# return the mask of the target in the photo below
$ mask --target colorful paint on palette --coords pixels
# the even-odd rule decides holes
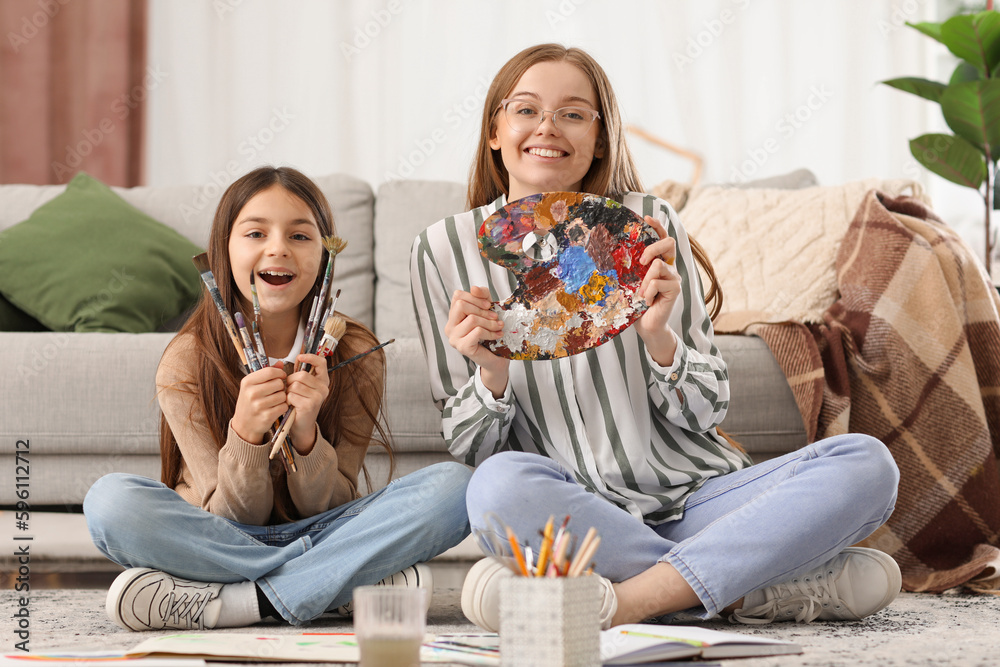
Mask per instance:
[[[638,261],[644,248],[659,237],[637,214],[611,199],[580,193],[556,192],[532,195],[509,204],[485,220],[478,231],[481,255],[513,272],[518,284],[509,300],[492,306],[504,323],[503,339],[485,344],[498,355],[519,360],[539,360],[566,357],[600,345],[630,326],[646,309],[646,303],[636,294],[647,268]]]

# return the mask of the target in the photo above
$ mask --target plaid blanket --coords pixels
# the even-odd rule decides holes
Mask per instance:
[[[874,190],[866,194],[836,257],[840,299],[825,312],[823,324],[751,324],[744,332],[763,337],[783,369],[804,418],[810,441],[846,432],[862,432],[878,438],[889,447],[901,471],[898,503],[890,521],[863,543],[893,555],[902,569],[904,590],[940,592],[963,584],[976,590],[1000,590],[1000,471],[1000,298],[966,244],[924,205],[909,197],[890,198]]]

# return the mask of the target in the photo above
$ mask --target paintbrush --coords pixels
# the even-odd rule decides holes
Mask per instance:
[[[237,328],[240,334],[243,344],[244,353],[248,360],[251,371],[260,371],[262,367],[246,327],[246,322],[241,312],[237,311],[234,316]]]
[[[273,444],[268,458],[272,460],[279,450],[283,451],[288,461],[288,454],[286,446],[286,439],[290,429],[295,420],[295,413],[293,406],[286,415],[280,428],[276,431],[272,440]]]
[[[260,331],[261,317],[261,310],[255,283],[255,274],[251,270],[250,279],[250,287],[254,316],[252,323],[252,333],[257,346],[257,350],[261,366],[265,367],[269,365],[269,361],[266,354]]]
[[[231,317],[223,301],[212,271],[209,266],[207,253],[202,253],[191,258],[196,267],[216,306],[222,319],[224,327],[229,335],[244,367],[245,372],[250,373],[250,367]]]
[[[323,237],[322,242],[328,254],[324,278],[319,295],[315,298],[312,306],[303,341],[302,352],[315,353],[317,341],[316,331],[319,323],[318,314],[328,312],[333,313],[332,306],[325,309],[332,274],[335,257],[348,245],[346,241],[334,235]],[[294,420],[294,407],[290,407],[286,413],[279,428],[275,433],[271,441],[272,447],[269,457],[272,458],[281,447]],[[306,364],[301,367],[307,370],[311,370],[311,365]],[[296,372],[300,367],[296,361]],[[340,291],[336,293],[339,298]]]
[[[326,328],[330,323],[331,318],[335,317],[335,307],[341,293],[341,289],[338,289],[332,301],[323,314],[322,318],[317,321],[323,322],[324,332],[321,337],[319,331],[313,338],[310,348],[314,354],[320,354],[319,349],[322,345],[323,339],[326,339]],[[308,363],[302,366],[306,371],[312,367]],[[329,352],[321,356],[329,356],[332,352],[332,348]],[[338,341],[343,334],[341,333],[335,337]],[[344,325],[346,329],[346,321]]]
[[[318,315],[326,314],[327,308],[327,300],[335,258],[347,245],[346,241],[334,235],[323,237],[322,243],[328,254],[324,277],[318,299],[319,306]],[[306,331],[307,350],[315,350],[318,337],[318,330],[321,324],[325,324],[325,320],[317,317]]]
[[[316,354],[320,356],[329,357],[335,350],[340,340],[346,331],[346,321],[342,318],[335,315],[328,317],[324,326],[324,334],[319,342]]]
[[[368,350],[343,361],[330,368],[327,372],[332,372],[368,355],[394,342],[395,339],[391,339],[373,347]]]
[[[335,294],[329,309],[331,315],[335,313],[336,306],[342,291],[341,289],[338,289]]]
[[[259,356],[260,367],[263,368],[269,365],[269,361],[261,335],[261,310],[258,295],[255,284],[255,274],[251,270],[250,279],[250,286],[254,315],[252,323],[252,333],[257,346],[256,350]],[[280,445],[286,467],[294,473],[297,469],[294,458],[294,452],[289,442],[286,438]],[[283,369],[287,375],[292,372],[291,364],[286,363]],[[274,430],[280,429],[280,419],[275,424]]]
[[[319,306],[319,298],[317,294],[313,299],[311,304],[310,313],[305,327],[305,331],[300,349],[300,354],[305,354],[311,350],[310,343],[310,337],[309,333],[314,326]],[[300,369],[301,365],[296,359],[294,369],[296,373]]]

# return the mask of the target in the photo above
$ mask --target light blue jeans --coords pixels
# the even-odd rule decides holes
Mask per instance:
[[[162,483],[140,476],[117,473],[101,477],[88,492],[83,505],[93,542],[108,558],[126,568],[149,567],[195,581],[230,583],[254,581],[285,620],[296,626],[349,602],[355,586],[371,584],[408,566],[430,559],[461,541],[469,533],[464,494],[472,471],[456,461],[432,465],[397,479],[379,491],[313,517],[286,524],[266,526],[240,524],[195,507]]]
[[[827,562],[846,547],[865,538],[886,521],[894,508],[899,472],[889,452],[880,441],[865,435],[850,434],[823,440],[786,455],[707,481],[688,498],[682,519],[651,527],[580,485],[568,470],[545,456],[520,452],[500,452],[478,466],[468,487],[467,504],[473,532],[486,531],[505,541],[484,518],[487,512],[494,512],[537,552],[540,546],[539,531],[551,514],[559,521],[570,513],[569,529],[580,538],[589,527],[595,527],[602,540],[594,558],[595,571],[615,583],[628,579],[662,561],[676,568],[704,605],[688,611],[706,620],[752,591],[786,580]]]

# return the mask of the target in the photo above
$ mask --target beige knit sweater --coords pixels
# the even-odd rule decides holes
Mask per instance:
[[[230,425],[225,445],[219,450],[211,437],[204,413],[196,399],[197,387],[193,370],[199,362],[192,337],[184,334],[173,341],[164,354],[156,374],[157,395],[161,409],[178,444],[182,456],[180,480],[175,489],[187,502],[218,515],[244,524],[263,525],[277,521],[272,515],[274,504],[273,474],[280,474],[278,457],[269,461],[270,448],[265,444],[251,443],[240,438]],[[332,446],[317,424],[316,442],[310,453],[296,457],[297,471],[287,473],[288,487],[292,502],[300,517],[309,517],[359,497],[358,478],[369,442],[353,442],[341,437],[336,447]],[[371,433],[374,425],[360,406],[343,406],[344,419],[369,421],[366,431],[360,422],[350,431]],[[351,392],[344,392],[346,400],[360,400]],[[374,364],[380,358],[376,355],[370,355]]]

